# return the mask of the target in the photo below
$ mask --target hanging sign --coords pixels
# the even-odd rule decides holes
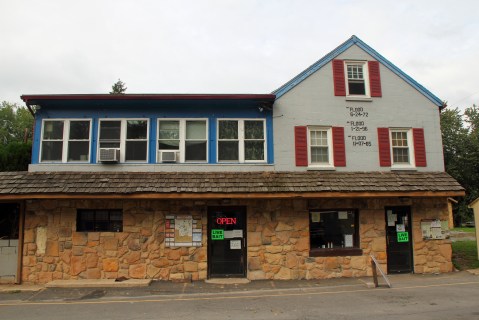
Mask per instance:
[[[212,229],[211,232],[211,240],[224,240],[224,230],[220,229]]]
[[[397,242],[409,242],[409,236],[408,232],[397,232]]]

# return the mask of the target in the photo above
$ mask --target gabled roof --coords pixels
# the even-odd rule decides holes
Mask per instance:
[[[315,72],[355,44],[362,49],[383,65],[405,81],[426,97],[433,103],[441,108],[443,104],[441,100],[420,84],[413,79],[392,63],[381,55],[376,51],[361,40],[357,36],[353,35],[353,36],[329,53],[306,69],[291,80],[273,92],[278,99]]]
[[[135,198],[152,199],[181,198],[186,199],[199,198],[203,199],[214,198],[311,198],[334,197],[342,198],[387,197],[407,196],[412,197],[439,197],[464,196],[464,188],[445,172],[142,172],[0,172],[0,200],[16,199],[103,198]]]

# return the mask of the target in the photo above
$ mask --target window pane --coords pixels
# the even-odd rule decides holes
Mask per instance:
[[[329,163],[329,156],[328,147],[316,147],[312,146],[311,149],[311,163]]]
[[[234,160],[238,161],[239,160],[238,141],[219,141],[218,144],[218,160],[221,161],[230,161]]]
[[[310,244],[311,248],[329,248],[352,247],[357,247],[356,239],[356,235],[358,231],[356,221],[356,211],[339,211],[317,212],[310,212]]]
[[[128,120],[127,123],[127,139],[146,139],[147,137],[147,121],[145,120]]]
[[[68,146],[68,161],[86,161],[88,160],[89,152],[89,141],[69,141]]]
[[[63,138],[63,130],[64,122],[62,121],[45,121],[44,124],[43,140],[62,140]]]
[[[45,141],[43,142],[42,143],[42,153],[41,160],[44,161],[62,161],[62,156],[63,142],[61,141]]]
[[[396,163],[409,163],[409,155],[408,148],[393,148],[393,162]]]
[[[126,144],[125,160],[128,161],[146,161],[147,157],[147,141],[127,141]]]
[[[393,147],[397,146],[399,147],[401,146],[406,147],[408,146],[407,139],[407,132],[391,132],[392,142]]]
[[[159,139],[179,139],[179,121],[160,121],[159,126]]]
[[[206,121],[186,121],[186,139],[206,139]]]
[[[238,139],[238,121],[222,120],[223,121],[219,121],[219,129],[218,127],[219,135],[219,139]]]
[[[352,95],[364,95],[366,94],[365,89],[365,85],[364,81],[355,81],[349,80],[348,84],[349,86],[349,94]]]
[[[207,145],[206,141],[186,141],[185,144],[185,161],[206,161],[207,159]]]
[[[310,142],[312,146],[328,146],[328,142],[327,131],[323,130],[323,131],[316,130],[310,132]]]
[[[119,121],[101,121],[100,124],[100,139],[105,140],[118,140],[120,139],[121,127],[121,122]]]
[[[72,140],[88,140],[90,135],[90,121],[70,121],[70,126],[69,139]]]
[[[264,139],[264,122],[262,121],[246,121],[244,122],[245,132],[245,139]]]
[[[100,148],[120,148],[120,143],[118,142],[100,142]]]
[[[262,141],[245,141],[245,160],[264,160],[264,142]]]
[[[159,148],[159,150],[179,150],[179,140],[160,140],[158,144]]]
[[[348,79],[358,80],[362,80],[363,78],[363,65],[350,65],[350,63],[347,67],[348,75]]]

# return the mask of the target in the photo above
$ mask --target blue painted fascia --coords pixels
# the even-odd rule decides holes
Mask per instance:
[[[443,105],[442,100],[440,99],[392,63],[356,36],[354,34],[352,37],[312,65],[294,78],[273,92],[272,93],[276,94],[276,99],[278,99],[315,72],[321,68],[353,45],[356,45],[362,49],[383,65],[409,84],[433,103],[439,107]]]

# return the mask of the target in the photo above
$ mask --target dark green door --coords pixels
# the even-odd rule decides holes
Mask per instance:
[[[387,263],[388,273],[409,273],[413,272],[412,238],[411,217],[411,210],[409,206],[402,206],[398,207],[386,207],[386,230],[387,252]]]

